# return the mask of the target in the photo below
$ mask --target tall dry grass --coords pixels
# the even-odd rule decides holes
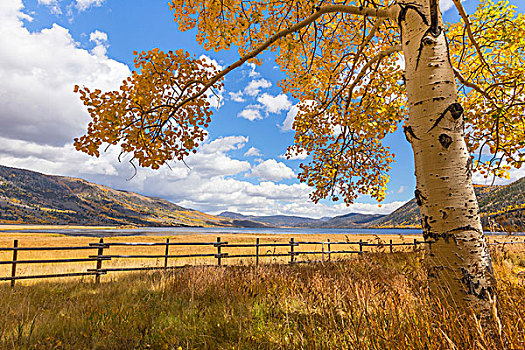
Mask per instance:
[[[525,288],[515,276],[525,255],[523,250],[500,248],[493,253],[498,281],[499,313],[502,336],[472,319],[463,319],[449,307],[434,308],[426,290],[425,275],[420,254],[410,253],[386,254],[370,254],[359,258],[328,263],[291,266],[283,265],[264,266],[192,267],[166,273],[140,273],[109,277],[99,286],[86,281],[42,283],[11,289],[4,285],[0,286],[0,307],[3,321],[0,325],[0,348],[5,349],[503,349],[525,349]]]

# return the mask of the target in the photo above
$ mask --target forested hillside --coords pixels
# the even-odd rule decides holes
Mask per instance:
[[[488,230],[494,230],[525,231],[525,177],[508,185],[500,186],[492,186],[476,185],[475,189],[481,213],[484,228]],[[420,212],[415,200],[414,198],[389,215],[370,222],[370,226],[375,227],[420,227]]]
[[[0,223],[100,225],[173,226],[244,226],[242,222],[206,214],[201,212],[181,207],[163,199],[144,196],[136,193],[116,190],[80,179],[67,177],[46,175],[27,170],[0,166]]]

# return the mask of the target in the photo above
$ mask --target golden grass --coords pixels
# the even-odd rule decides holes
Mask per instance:
[[[370,254],[365,257],[321,264],[214,267],[191,267],[170,272],[138,273],[110,277],[100,285],[82,282],[43,282],[29,286],[17,286],[14,290],[0,284],[0,310],[4,316],[0,328],[0,348],[7,349],[395,349],[525,349],[525,287],[508,278],[516,262],[525,257],[524,250],[509,251],[501,247],[493,252],[498,281],[499,311],[502,327],[502,335],[472,319],[461,318],[446,305],[436,308],[426,292],[426,282],[420,254],[411,253],[393,254]]]
[[[225,234],[220,236],[222,242],[254,244],[258,236],[261,243],[288,243],[293,236],[295,241],[349,241],[378,242],[387,243],[392,239],[394,243],[411,242],[415,239],[422,240],[421,236],[405,236],[393,235],[389,236],[320,234],[313,235],[307,234],[282,235],[278,234],[255,235],[249,234]],[[31,234],[14,232],[10,235],[5,234],[0,237],[0,247],[12,247],[14,238],[19,240],[19,247],[87,246],[91,243],[97,243],[100,239],[91,237],[78,237],[44,234]],[[17,264],[17,275],[32,275],[83,272],[96,267],[96,261],[85,262],[52,264]],[[85,258],[97,254],[97,249],[91,250],[53,251],[19,251],[17,260],[31,260]],[[104,249],[104,255],[165,255],[165,246],[140,246],[134,247],[126,246]],[[132,267],[164,266],[164,258],[132,259],[117,259],[103,262],[103,268]],[[215,254],[218,250],[212,246],[170,246],[169,253],[173,255],[204,254]],[[103,238],[105,243],[123,242],[136,243],[165,242],[168,237],[154,236],[120,236]],[[289,251],[289,247],[260,247],[260,263],[285,263],[289,261],[290,257],[262,257],[266,254],[284,254]],[[174,258],[168,261],[168,266],[191,265],[203,265],[216,264],[217,260],[213,257]],[[170,243],[183,242],[215,242],[217,236],[200,234],[181,235],[169,236]],[[221,260],[224,265],[249,265],[255,263],[255,258],[229,258]],[[221,252],[233,254],[255,254],[255,247],[239,248],[233,248],[223,247]],[[322,245],[300,245],[294,251],[322,251]],[[331,250],[359,250],[359,245],[332,245]],[[0,265],[0,276],[9,276],[11,272],[11,265]],[[12,251],[0,252],[0,261],[7,261],[12,260]],[[304,260],[321,260],[321,255],[302,255],[295,259]],[[394,251],[411,251],[412,247],[396,246]],[[364,247],[369,251],[387,251],[387,247],[380,248]],[[16,283],[31,284],[35,280],[21,280]],[[335,259],[350,255],[333,254],[331,258]],[[328,261],[328,253],[323,257]],[[102,275],[102,280],[109,277]],[[327,245],[324,251],[328,251]]]

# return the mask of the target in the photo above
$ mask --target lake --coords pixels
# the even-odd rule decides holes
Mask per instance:
[[[62,228],[53,228],[10,230],[0,230],[0,232],[49,233],[61,234],[71,236],[109,237],[114,236],[133,236],[146,235],[167,236],[178,235],[201,234],[217,235],[226,234],[259,234],[263,235],[270,234],[329,234],[334,234],[349,235],[356,234],[379,235],[417,235],[422,233],[422,229],[360,229],[338,228],[248,228],[214,227],[208,228],[198,227],[141,227],[143,228],[116,229]],[[506,233],[489,232],[485,233],[498,235]],[[519,233],[516,235],[523,235],[523,233]]]
[[[154,227],[102,229],[78,228],[54,228],[23,229],[19,230],[4,230],[0,229],[0,232],[48,233],[62,234],[70,236],[83,236],[100,237],[123,236],[153,235],[162,236],[197,234],[221,235],[222,234],[259,234],[263,235],[270,234],[333,234],[349,235],[353,234],[384,235],[413,235],[421,234],[421,229],[359,229],[337,228],[243,228],[221,227]]]

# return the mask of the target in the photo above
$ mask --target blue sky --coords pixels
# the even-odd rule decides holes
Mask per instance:
[[[172,170],[164,168],[156,172],[142,168],[134,178],[131,165],[117,162],[118,149],[111,149],[98,159],[88,157],[73,150],[72,139],[82,134],[89,120],[77,97],[72,92],[74,83],[104,89],[115,89],[132,67],[133,51],[147,50],[157,47],[163,50],[184,49],[198,56],[205,55],[224,67],[238,58],[236,50],[228,52],[207,52],[195,42],[195,32],[179,32],[165,1],[135,0],[7,0],[0,3],[0,102],[3,107],[0,113],[0,164],[53,174],[79,177],[116,188],[162,197],[184,206],[212,213],[228,210],[260,215],[275,214],[300,215],[318,217],[344,214],[352,211],[366,213],[389,213],[412,197],[415,184],[412,150],[400,131],[390,136],[385,141],[397,155],[391,171],[387,197],[380,208],[373,199],[363,196],[352,206],[324,201],[316,206],[308,200],[309,189],[295,178],[301,160],[287,160],[281,157],[294,138],[290,126],[296,101],[282,94],[276,83],[285,76],[276,67],[271,53],[263,53],[264,64],[260,67],[246,66],[228,75],[209,130],[209,137],[198,154],[188,159],[189,169],[181,164],[172,164]],[[445,20],[458,20],[454,8],[444,12]],[[476,0],[465,0],[464,7],[471,13],[477,4]],[[512,0],[521,12],[525,11],[524,1]],[[450,8],[451,0],[442,0],[442,9]],[[524,176],[523,172],[513,172],[513,178]]]

